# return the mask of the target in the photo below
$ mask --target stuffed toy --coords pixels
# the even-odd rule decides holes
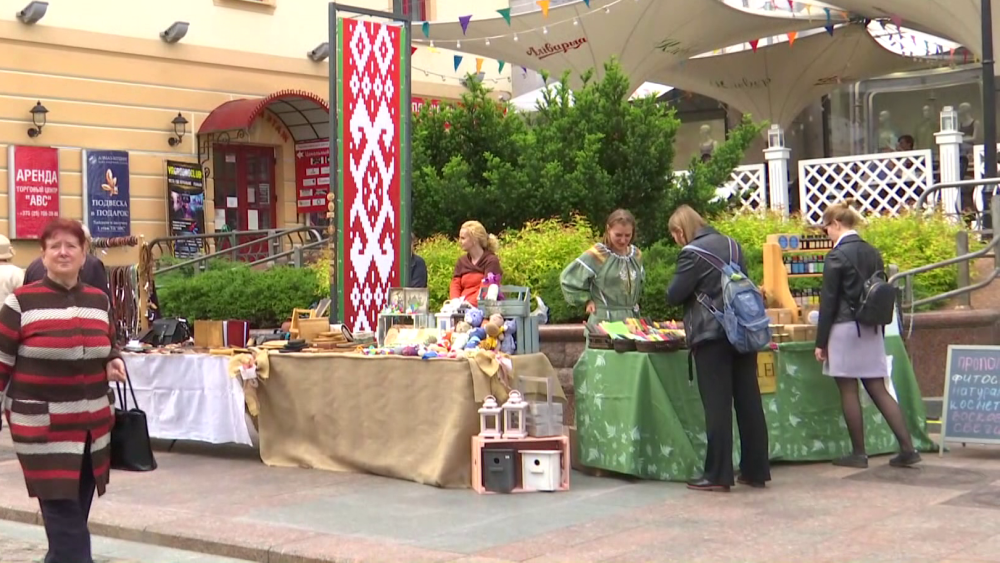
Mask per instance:
[[[454,329],[454,333],[469,333],[473,328],[470,323],[463,321],[459,321],[456,325]]]
[[[488,335],[485,328],[481,327],[472,330],[469,334],[470,338],[477,338],[481,341],[486,339]]]
[[[469,309],[465,314],[464,321],[474,328],[481,327],[484,320],[484,314],[482,310],[476,309]]]
[[[485,276],[482,282],[482,287],[488,288],[484,299],[495,301],[499,298],[500,277],[494,273],[490,272]]]
[[[504,318],[500,313],[495,313],[490,316],[488,320],[493,323],[497,325],[498,327],[502,327],[504,323]]]
[[[484,350],[496,350],[499,343],[499,338],[501,331],[501,326],[489,321],[484,326],[487,336],[480,344],[480,348]]]
[[[468,341],[465,347],[466,350],[473,350],[479,347],[481,341],[479,337],[475,336],[471,336]]]
[[[469,340],[470,336],[466,331],[462,333],[455,333],[452,340],[451,346],[451,350],[461,350],[465,348]]]
[[[502,337],[500,341],[500,352],[505,354],[512,355],[516,353],[516,321],[512,319],[504,322],[502,330]]]

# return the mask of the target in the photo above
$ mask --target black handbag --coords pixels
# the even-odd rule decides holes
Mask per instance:
[[[115,383],[117,393],[121,407],[116,406],[114,415],[115,419],[111,437],[111,469],[144,472],[156,470],[157,465],[152,449],[145,412],[139,409],[130,378],[126,369],[126,392],[123,393],[120,382]],[[130,410],[127,400],[129,393],[134,401]]]

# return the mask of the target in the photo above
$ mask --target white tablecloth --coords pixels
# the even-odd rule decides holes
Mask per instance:
[[[146,413],[151,438],[172,440],[190,440],[219,444],[234,443],[252,445],[245,415],[245,400],[241,381],[226,374],[230,357],[199,354],[123,354],[140,408]]]

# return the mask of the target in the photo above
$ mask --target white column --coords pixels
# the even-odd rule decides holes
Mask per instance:
[[[789,203],[788,166],[791,150],[785,147],[783,131],[779,125],[773,123],[767,133],[768,148],[763,151],[768,167],[768,177],[770,201],[770,208],[779,212],[786,217],[790,214]]]
[[[934,135],[939,149],[939,167],[941,183],[949,183],[961,180],[962,174],[960,167],[960,150],[964,135],[958,129],[957,114],[952,106],[946,106],[941,113],[940,120],[941,130]],[[956,214],[960,212],[959,195],[959,188],[943,188],[940,194],[943,209],[946,214]]]

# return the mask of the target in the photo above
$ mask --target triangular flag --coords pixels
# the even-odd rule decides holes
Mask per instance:
[[[416,53],[416,52],[418,49],[418,47],[412,46],[411,49],[411,56]]]
[[[788,2],[789,8],[790,10],[794,10],[794,0],[787,0]]]
[[[830,25],[826,26],[824,28],[828,33],[829,35],[833,36],[834,32],[834,26]]]
[[[509,27],[511,23],[511,8],[504,8],[496,10],[505,20]]]
[[[759,43],[759,39],[757,39],[749,41],[749,43],[753,51],[756,52]]]
[[[454,55],[454,71],[458,71],[459,67],[460,67],[463,60],[463,56],[458,55]]]
[[[526,67],[522,66],[521,67],[522,72],[526,77],[527,71]]]
[[[831,20],[831,10],[828,8],[824,8],[825,15],[828,22]]]
[[[548,17],[549,10],[550,0],[537,0],[536,3],[541,9],[544,17]]]
[[[795,40],[796,40],[797,36],[797,32],[792,31],[794,32],[788,32],[787,34],[790,48],[792,46],[793,46]]]
[[[458,18],[461,25],[463,31],[463,35],[465,35],[472,17],[472,15],[465,15]]]
[[[476,58],[476,69],[477,73],[481,72],[484,61],[484,59],[482,58]]]
[[[430,26],[429,22],[425,21],[421,24],[422,31],[425,36],[425,37],[429,37]]]
[[[848,12],[844,11],[841,11],[840,14],[845,20],[849,19],[849,15]]]
[[[583,0],[586,7],[589,8],[590,8],[590,1],[592,0]]]
[[[502,73],[506,63],[502,60],[499,60],[498,63],[498,73]]]
[[[811,5],[807,4],[805,6],[807,16],[810,16],[811,14]]]
[[[901,26],[903,20],[900,16],[892,15],[890,18],[892,22],[897,28]]]

